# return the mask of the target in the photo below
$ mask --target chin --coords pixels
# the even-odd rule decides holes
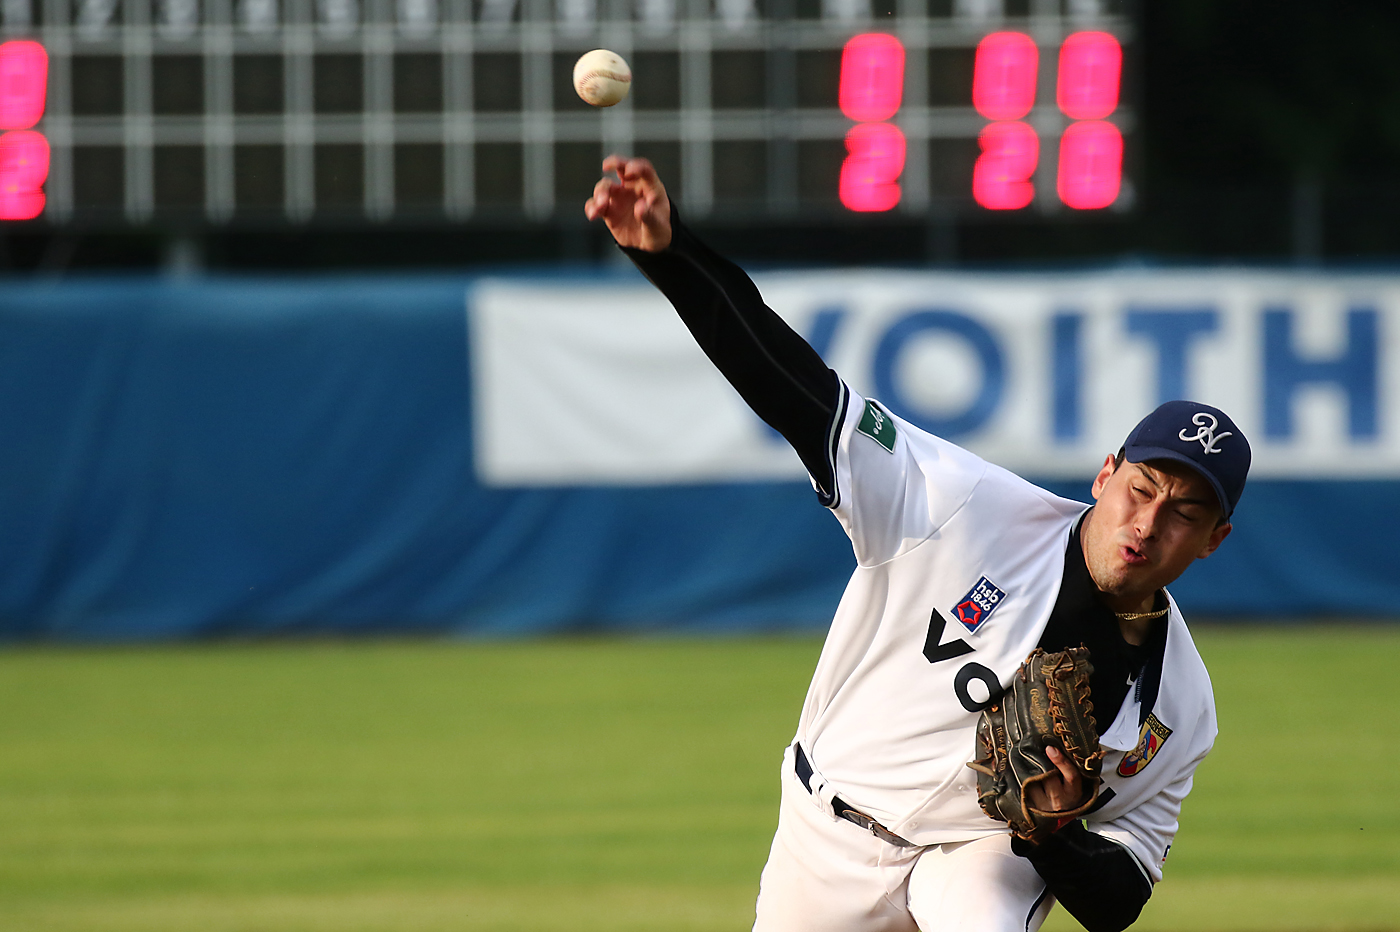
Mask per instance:
[[[1108,586],[1101,586],[1106,593],[1115,596],[1125,596],[1147,591],[1155,591],[1158,586],[1152,584],[1153,573],[1151,566],[1137,566],[1120,563],[1109,575]]]

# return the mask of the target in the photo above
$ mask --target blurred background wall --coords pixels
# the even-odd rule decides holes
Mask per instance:
[[[566,2],[6,0],[0,63],[0,555],[0,632],[14,638],[120,639],[246,633],[770,628],[824,626],[852,565],[849,547],[780,446],[713,384],[689,393],[699,354],[649,325],[670,315],[579,209],[608,150],[652,157],[700,236],[756,271],[771,302],[856,386],[1021,474],[1083,501],[1098,459],[1155,401],[1184,393],[1234,410],[1262,456],[1229,544],[1173,589],[1188,611],[1234,617],[1400,615],[1400,578],[1386,531],[1400,513],[1400,224],[1400,68],[1392,54],[1400,16],[1393,4],[1000,0]],[[633,64],[634,96],[611,111],[591,111],[573,95],[568,72],[578,53],[603,45]],[[724,410],[727,425],[705,434],[693,417]],[[858,37],[894,38],[861,55]]]
[[[807,486],[795,457],[722,383],[663,301],[636,273],[504,278],[415,277],[169,280],[100,278],[4,286],[0,321],[0,623],[6,636],[100,639],[308,632],[449,632],[484,634],[621,629],[757,630],[824,626],[854,564],[844,535]],[[822,273],[760,276],[772,303],[808,336],[840,306],[847,317],[822,349],[857,390],[877,393],[900,416],[941,431],[1067,496],[1088,502],[1088,478],[1159,394],[1202,396],[1231,410],[1254,442],[1256,467],[1228,544],[1172,589],[1194,614],[1392,616],[1400,605],[1389,526],[1399,507],[1395,342],[1400,282],[1385,276],[1244,276],[1238,273],[998,275]],[[1295,317],[1270,301],[1296,291],[1312,298],[1295,316],[1322,326],[1322,349],[1269,344],[1269,330]],[[1174,338],[1212,313],[1221,319],[1184,349]],[[1066,342],[1066,323],[1078,323],[1083,340]],[[948,321],[984,334],[979,345]],[[919,302],[936,295],[940,318]]]

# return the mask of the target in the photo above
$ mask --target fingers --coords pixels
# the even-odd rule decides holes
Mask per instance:
[[[1081,779],[1079,772],[1068,755],[1053,746],[1047,748],[1047,755],[1060,772],[1066,785],[1072,789],[1076,788]]]
[[[602,218],[620,219],[629,213],[633,201],[637,199],[637,194],[626,186],[608,178],[603,178],[596,183],[592,196],[586,201],[584,207],[586,216],[591,220]]]
[[[605,176],[610,173],[616,174],[617,182],[608,177],[601,178],[595,186],[592,197],[585,203],[585,215],[591,220],[606,216],[619,194],[627,193],[637,198],[632,210],[638,219],[642,218],[645,212],[655,200],[654,186],[659,188],[659,181],[650,162],[644,159],[629,159],[612,153],[603,160],[602,169]],[[619,207],[625,209],[625,203]]]
[[[1061,775],[1061,785],[1058,792],[1051,791],[1053,810],[1071,809],[1078,805],[1083,795],[1081,775],[1068,755],[1054,747],[1047,747],[1047,755]],[[1052,780],[1046,782],[1051,783],[1056,782]]]
[[[638,197],[634,206],[634,214],[638,220],[646,221],[648,215],[654,206],[657,200],[657,195],[653,192],[644,192]]]
[[[665,191],[664,187],[652,163],[644,158],[628,158],[613,154],[605,158],[602,166],[604,173],[615,172],[622,183],[630,188],[654,197]]]
[[[615,172],[624,180],[639,180],[645,178],[655,181],[658,177],[651,163],[646,158],[630,158],[621,156],[614,153],[604,159],[602,167],[604,172]]]
[[[605,177],[598,181],[591,196],[584,204],[585,215],[591,220],[604,219],[616,240],[622,245],[656,251],[667,248],[671,240],[670,213],[665,189],[649,160],[638,158],[626,158],[613,154],[603,160],[602,167]]]
[[[606,213],[611,200],[612,189],[615,184],[610,179],[604,178],[599,180],[595,186],[593,194],[585,203],[584,207],[587,218],[594,221]]]
[[[659,186],[660,182],[658,174],[650,161],[644,158],[626,159],[618,175],[626,181],[638,181],[649,187]]]

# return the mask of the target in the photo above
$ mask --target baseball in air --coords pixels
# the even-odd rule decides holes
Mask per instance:
[[[603,49],[596,49],[586,53],[579,58],[573,69],[573,82],[578,95],[587,103],[596,107],[611,107],[626,98],[630,90],[631,72],[627,63],[616,53]]]

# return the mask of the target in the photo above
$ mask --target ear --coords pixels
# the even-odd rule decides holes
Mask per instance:
[[[1115,457],[1110,454],[1106,458],[1104,463],[1096,477],[1091,488],[1092,496],[1097,502],[1107,482],[1115,471]]]
[[[1197,559],[1204,559],[1209,556],[1216,550],[1229,534],[1232,529],[1232,524],[1227,523],[1214,528],[1204,547],[1198,555]]]

